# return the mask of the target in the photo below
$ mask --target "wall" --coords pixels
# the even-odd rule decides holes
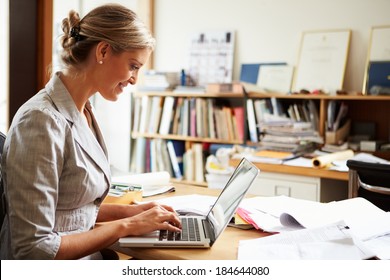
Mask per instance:
[[[238,80],[241,63],[255,63],[262,62],[283,61],[295,66],[297,62],[300,42],[302,32],[312,30],[351,29],[352,33],[349,58],[345,76],[344,89],[351,91],[361,91],[364,77],[367,50],[371,27],[381,25],[390,25],[390,0],[384,0],[240,0],[155,0],[155,17],[154,28],[157,41],[154,60],[154,66],[157,70],[166,71],[178,71],[187,66],[187,53],[190,33],[204,30],[211,30],[232,29],[236,31],[236,45],[233,78]]]

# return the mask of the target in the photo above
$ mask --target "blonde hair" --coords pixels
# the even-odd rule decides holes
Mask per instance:
[[[98,43],[102,41],[108,42],[115,53],[120,53],[124,51],[130,51],[134,49],[140,49],[149,48],[153,50],[155,45],[155,40],[146,26],[134,12],[127,8],[118,4],[108,4],[96,8],[91,11],[80,20],[79,14],[72,9],[69,13],[68,18],[63,19],[62,24],[62,29],[64,33],[61,39],[63,50],[61,57],[66,66],[76,66],[86,60],[92,48]]]

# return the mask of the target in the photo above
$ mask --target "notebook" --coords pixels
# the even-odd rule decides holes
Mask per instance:
[[[246,159],[244,157],[236,168],[215,202],[206,216],[195,215],[193,216],[180,216],[182,223],[182,232],[178,233],[163,231],[155,231],[149,234],[138,236],[130,236],[119,239],[119,245],[123,247],[154,247],[177,248],[210,248],[225,229],[248,190],[259,173],[259,169]]]

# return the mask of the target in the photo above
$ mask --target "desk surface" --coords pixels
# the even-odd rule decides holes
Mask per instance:
[[[292,166],[277,164],[258,163],[254,163],[261,171],[268,172],[284,173],[286,174],[299,175],[313,177],[317,177],[327,179],[334,179],[339,180],[348,181],[348,172],[343,172],[325,169],[323,168],[316,168],[306,167]],[[231,165],[237,166],[240,160],[236,159],[232,159]]]
[[[232,260],[237,259],[238,246],[239,240],[252,239],[266,236],[270,234],[252,229],[250,230],[245,230],[229,227],[228,226],[211,248],[198,248],[192,249],[174,248],[170,249],[164,248],[130,248],[120,247],[118,243],[113,244],[110,248],[121,253],[131,256],[138,259],[154,259],[159,260],[178,259],[201,260],[223,260],[221,259]],[[178,195],[198,194],[205,195],[218,195],[219,191],[201,187],[174,184],[176,185],[176,192],[157,196],[155,196],[151,199],[158,199],[169,196]]]

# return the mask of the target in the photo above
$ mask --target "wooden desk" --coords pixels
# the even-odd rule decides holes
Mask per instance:
[[[250,230],[243,230],[230,227],[228,226],[211,248],[199,248],[192,249],[174,248],[170,249],[164,248],[136,248],[122,247],[117,243],[111,246],[110,248],[116,251],[133,257],[139,259],[169,260],[174,259],[201,260],[223,260],[221,259],[232,260],[237,259],[238,245],[239,240],[259,238],[270,234],[252,229]],[[175,184],[177,190],[173,193],[156,196],[148,200],[154,200],[169,196],[178,195],[198,194],[205,195],[218,195],[219,190],[214,190],[202,187]]]
[[[261,171],[268,172],[283,173],[288,174],[305,176],[322,178],[327,179],[333,179],[345,181],[348,181],[348,172],[343,172],[325,169],[323,168],[316,168],[306,167],[292,166],[276,164],[258,163],[254,163]],[[237,166],[240,160],[236,159],[232,159],[230,162],[230,165]]]

